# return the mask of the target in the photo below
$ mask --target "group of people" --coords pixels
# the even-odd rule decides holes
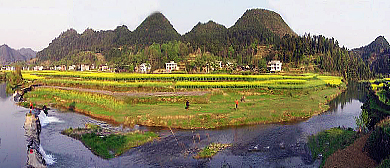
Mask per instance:
[[[48,109],[45,104],[42,108],[43,112],[47,115],[46,116],[48,115]],[[30,102],[30,107],[29,105],[30,109],[30,113],[31,115],[34,109],[34,106],[32,102]],[[37,114],[36,114],[34,115],[39,115]]]
[[[238,109],[238,106],[239,102],[236,98],[235,103],[235,109]],[[245,96],[243,95],[240,100],[241,102],[245,102]]]

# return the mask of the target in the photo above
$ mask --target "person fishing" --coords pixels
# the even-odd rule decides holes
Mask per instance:
[[[239,103],[237,99],[235,101],[235,109],[239,108],[238,107],[238,105]]]
[[[188,100],[186,101],[186,105],[185,109],[187,109],[188,110],[190,105]]]
[[[47,117],[48,114],[48,110],[45,104],[42,109],[43,111],[46,115]]]

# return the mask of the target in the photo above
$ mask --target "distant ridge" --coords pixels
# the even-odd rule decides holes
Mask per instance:
[[[5,65],[13,63],[19,61],[25,61],[30,60],[30,59],[35,57],[36,52],[29,48],[23,48],[19,50],[16,50],[9,47],[9,46],[5,44],[0,46],[0,65]]]
[[[16,51],[20,52],[19,53],[25,56],[27,60],[29,60],[36,57],[37,52],[33,50],[30,48],[22,48]]]

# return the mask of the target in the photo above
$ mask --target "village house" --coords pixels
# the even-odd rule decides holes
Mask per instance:
[[[43,66],[36,66],[32,69],[35,71],[42,71],[44,69]]]
[[[15,69],[15,67],[11,66],[7,66],[6,69],[8,71],[14,71]]]
[[[76,65],[72,65],[68,67],[68,70],[73,71],[77,70],[76,69]]]
[[[90,70],[90,66],[88,65],[82,64],[80,69],[82,70],[80,71],[89,71]]]
[[[166,63],[166,72],[170,73],[171,72],[174,70],[179,70],[178,66],[176,65],[178,64],[173,61],[168,62],[170,63]]]
[[[139,67],[139,72],[142,73],[146,73],[150,72],[151,68],[150,64],[144,63],[142,63]]]
[[[278,60],[273,60],[269,62],[268,61],[267,67],[270,72],[278,72],[282,70],[282,63]]]
[[[104,66],[101,66],[101,68],[98,68],[102,71],[110,71],[110,70],[109,66],[105,65],[102,65]]]

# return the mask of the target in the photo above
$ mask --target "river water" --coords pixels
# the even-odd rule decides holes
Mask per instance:
[[[61,134],[61,131],[70,127],[84,127],[84,123],[91,122],[110,127],[114,127],[110,125],[80,114],[69,112],[62,112],[50,109],[48,117],[42,116],[41,146],[44,150],[46,159],[51,163],[48,167],[317,167],[320,160],[313,160],[306,144],[308,136],[330,128],[339,126],[356,128],[355,117],[359,116],[361,111],[360,107],[365,100],[367,91],[363,85],[351,83],[347,90],[330,103],[330,110],[318,116],[314,116],[307,120],[293,123],[244,126],[209,130],[173,130],[139,126],[131,129],[149,130],[159,132],[161,139],[130,150],[117,158],[106,160],[96,156],[79,141]],[[27,158],[26,153],[27,149],[23,126],[25,113],[29,110],[17,106],[13,103],[10,97],[5,94],[5,84],[1,84],[0,89],[0,105],[1,109],[0,126],[0,167],[25,167]],[[193,157],[197,150],[213,142],[226,143],[231,143],[232,147],[220,152],[211,159],[194,159]],[[115,127],[115,129],[128,129],[130,128]]]

